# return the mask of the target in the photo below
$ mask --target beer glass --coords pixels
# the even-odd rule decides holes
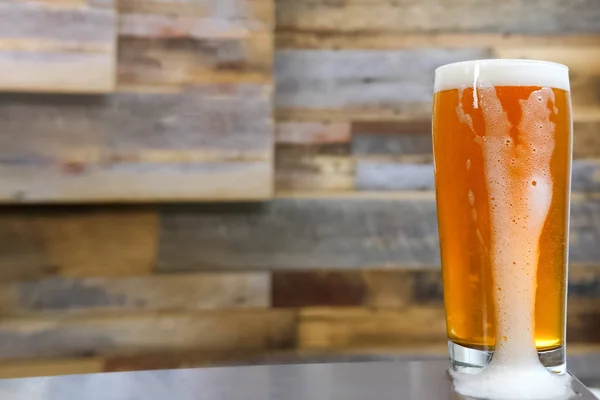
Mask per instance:
[[[433,141],[436,196],[449,353],[453,369],[469,372],[485,367],[491,360],[516,364],[527,358],[540,362],[553,373],[565,373],[566,291],[572,143],[572,121],[568,68],[562,65],[543,61],[502,59],[460,62],[439,67],[435,74],[433,114]]]

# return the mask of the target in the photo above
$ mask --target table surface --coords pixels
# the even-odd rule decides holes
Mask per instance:
[[[465,399],[453,392],[451,383],[447,377],[448,363],[441,361],[413,361],[409,362],[382,362],[342,364],[314,364],[170,370],[97,374],[0,380],[0,400],[126,400],[132,399],[149,400],[453,400]],[[597,399],[578,381],[574,379],[575,390],[581,394],[579,400]]]

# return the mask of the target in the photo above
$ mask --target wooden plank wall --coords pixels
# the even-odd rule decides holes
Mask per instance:
[[[171,1],[103,0],[10,0],[0,5],[0,69],[11,71],[0,78],[0,90],[50,92],[21,94],[0,93],[0,203],[205,201],[260,200],[272,197],[273,124],[271,114],[274,10],[272,0],[208,0],[188,2]],[[105,95],[64,95],[65,92],[91,92],[108,91]]]
[[[80,187],[40,161],[24,176],[36,180],[35,191],[20,189],[18,199],[41,198],[49,186],[74,201],[212,198],[221,184],[220,197],[234,200],[255,186],[263,196],[273,181],[276,198],[260,203],[105,205],[3,207],[0,216],[0,377],[228,364],[322,360],[370,356],[445,354],[445,333],[431,162],[430,114],[433,70],[442,63],[482,57],[528,57],[565,62],[571,69],[575,118],[575,156],[571,231],[568,334],[570,354],[592,355],[600,349],[599,155],[600,151],[600,7],[595,0],[510,1],[470,0],[461,2],[396,0],[277,0],[274,72],[275,158],[271,165],[268,136],[215,135],[223,130],[270,123],[264,112],[269,84],[271,42],[265,30],[274,5],[266,1],[229,2],[124,0],[117,2],[119,17],[118,95],[80,107],[79,101],[38,98],[38,104],[11,94],[4,97],[10,135],[2,139],[6,153],[25,150],[52,160],[71,154],[66,170],[87,183]],[[101,159],[102,153],[82,152],[93,144],[110,142],[116,154],[134,162],[127,179],[81,162]],[[223,165],[223,175],[198,173],[201,190],[174,178],[168,166],[208,160],[236,162]],[[205,132],[194,116],[198,112],[207,119],[217,115],[210,144],[190,134],[194,129]],[[43,123],[60,112],[66,117],[49,128]],[[223,128],[218,121],[234,119],[240,124]],[[116,136],[114,127],[124,127],[126,135]],[[17,132],[28,139],[10,143]],[[24,182],[20,179],[0,187],[14,187]],[[143,175],[136,166],[151,164]],[[15,161],[10,168],[26,168]],[[240,177],[233,186],[228,177]]]

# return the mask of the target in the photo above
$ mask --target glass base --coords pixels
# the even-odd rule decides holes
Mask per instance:
[[[492,357],[494,351],[481,350],[469,348],[449,341],[448,345],[451,364],[453,370],[468,373],[475,373],[479,371],[488,364]],[[565,346],[554,349],[545,351],[539,351],[538,354],[540,361],[546,368],[550,372],[554,374],[562,374],[566,373],[566,359]]]

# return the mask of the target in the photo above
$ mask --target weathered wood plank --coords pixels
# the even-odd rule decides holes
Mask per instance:
[[[428,306],[418,306],[396,309],[378,309],[354,307],[344,308],[310,308],[301,310],[299,324],[298,347],[302,349],[343,349],[347,350],[365,348],[371,349],[400,347],[409,343],[416,348],[440,345],[447,340],[445,318],[443,304]],[[567,322],[567,336],[571,342],[597,344],[600,315],[598,311],[598,299],[594,302],[581,304],[575,301],[570,301]]]
[[[227,308],[269,307],[270,301],[270,279],[268,273],[243,273],[209,274],[194,274],[158,275],[138,277],[100,278],[77,279],[71,278],[56,278],[19,282],[0,285],[0,312],[4,317],[37,314],[87,313],[101,311],[118,311],[122,312],[142,310],[162,311],[167,310],[197,310]]]
[[[439,265],[439,250],[434,195],[428,192],[404,194],[353,195],[335,194],[320,198],[279,198],[267,204],[227,205],[202,205],[162,208],[157,267],[158,271],[222,270],[233,269],[334,269],[406,267],[430,267]],[[572,201],[570,247],[570,263],[594,264],[600,262],[600,250],[596,244],[600,238],[597,220],[600,209],[600,200],[595,197],[574,196]]]
[[[119,42],[118,63],[118,84],[125,86],[173,86],[177,87],[211,83],[259,83],[270,84],[273,59],[272,35],[268,33],[257,33],[241,39],[214,39],[210,40],[170,39],[121,38]]]
[[[0,95],[0,117],[4,122],[0,131],[0,202],[36,202],[206,200],[259,199],[269,198],[272,188],[272,128],[270,98],[270,87],[265,85],[240,84],[236,85],[204,85],[183,93],[119,93],[106,98]]]
[[[370,155],[391,155],[395,156],[414,155],[432,155],[431,119],[423,121],[395,122],[391,121],[363,122],[352,123],[352,154],[356,156]],[[576,159],[600,157],[600,122],[579,122],[574,124],[573,147],[573,156]]]
[[[302,113],[309,113],[317,121],[337,120],[335,110],[345,116],[346,121],[368,118],[378,120],[380,116],[390,116],[394,119],[421,118],[431,114],[432,79],[435,68],[446,63],[476,58],[489,58],[489,52],[481,49],[417,49],[419,50],[375,51],[347,50],[348,51],[284,50],[278,51],[275,56],[275,78],[276,86],[275,105],[280,117],[292,120],[298,118],[303,121]]]
[[[74,358],[72,359],[38,359],[9,361],[3,360],[0,364],[0,378],[3,379],[46,376],[56,376],[78,374],[85,374],[100,373],[105,371],[105,361],[100,358]]]
[[[348,191],[354,189],[354,161],[350,156],[349,143],[341,144],[317,145],[277,145],[276,150],[275,169],[276,189],[286,191],[301,190]]]
[[[347,143],[351,142],[351,123],[331,123],[307,122],[279,121],[275,127],[275,139],[277,144],[324,144]]]
[[[275,100],[276,114],[279,119],[302,121],[418,121],[430,118],[434,70],[440,65],[462,60],[488,58],[494,55],[493,47],[473,48],[432,48],[389,50],[302,50],[282,49],[277,52],[275,58],[275,71],[276,93]],[[572,61],[566,65],[573,65],[572,90],[575,121],[600,121],[600,102],[597,90],[598,76],[589,72],[594,68],[583,66],[584,61]],[[579,54],[583,59],[596,56],[595,46],[586,46]],[[565,62],[570,53],[565,51],[566,55],[556,57]]]
[[[123,315],[87,317],[83,316],[58,318],[54,317],[27,319],[14,319],[0,322],[0,357],[7,359],[34,357],[71,357],[96,355],[103,356],[165,351],[224,351],[292,348],[295,344],[296,336],[296,315],[293,311],[249,310],[244,311],[218,311],[162,313],[137,313],[133,315]]]
[[[386,0],[367,1],[361,0],[344,0],[333,2],[325,0],[277,0],[278,30],[322,32],[389,32],[415,33],[431,32],[470,32],[544,34],[600,33],[600,12],[594,0],[582,0],[575,2],[564,0],[536,0],[532,1],[522,0],[499,3],[493,0],[444,1],[440,0],[423,2],[416,0],[404,0],[400,1]]]
[[[392,191],[435,190],[433,166],[431,162],[431,156],[415,157],[389,156],[371,157],[356,157],[355,166],[355,189],[369,191],[373,190]],[[572,166],[572,190],[576,192],[600,192],[600,161],[594,159],[584,160],[574,160]]]
[[[250,29],[264,29],[270,31],[274,24],[274,2],[270,0],[255,0],[251,1],[239,0],[216,0],[182,1],[142,0],[119,0],[117,4],[118,11],[124,18],[121,22],[121,36],[130,34],[129,30],[135,29],[139,32],[152,27],[153,17],[164,18],[163,21],[169,21],[177,25],[176,29],[165,29],[151,30],[147,33],[136,33],[141,36],[151,36],[156,35],[164,37],[168,36],[192,34],[209,28],[222,29],[233,23],[237,23],[245,29],[237,32],[244,34]],[[185,31],[185,27],[190,27],[189,22],[194,21],[196,30]],[[127,17],[135,16],[139,20],[134,23],[127,22]],[[208,37],[213,38],[217,35],[211,33]]]
[[[11,91],[68,93],[103,93],[113,91],[115,86],[115,74],[117,18],[112,0],[75,2],[62,0],[51,3],[36,1],[5,0],[0,5],[0,68],[3,72],[0,78],[0,90]]]
[[[5,208],[0,211],[0,281],[8,281],[34,279],[44,276],[57,274],[76,277],[97,276],[122,276],[147,274],[152,270],[155,261],[158,219],[157,213],[151,209],[137,207],[116,209],[62,208]]]
[[[393,347],[411,343],[416,347],[446,342],[446,327],[443,307],[428,307],[424,306],[395,310],[375,310],[363,308],[323,308],[305,309],[300,312],[298,343],[298,347],[302,349],[346,349],[366,347],[373,348],[380,347]]]
[[[387,190],[391,191],[400,190],[435,190],[434,181],[433,166],[430,162],[430,157],[428,156],[421,160],[398,157],[392,158],[388,157],[360,158],[356,161],[356,190]],[[574,160],[572,168],[572,190],[579,192],[600,192],[600,162],[593,160]]]
[[[600,46],[600,35],[594,34],[578,35],[574,34],[564,35],[559,34],[538,36],[534,35],[475,33],[413,33],[409,34],[394,32],[323,32],[301,31],[278,31],[275,36],[276,48],[281,49],[312,49],[331,50],[352,49],[393,50],[423,48],[464,48],[467,42],[470,47],[493,48],[522,48],[526,47],[559,46],[564,49],[573,46]]]
[[[406,270],[388,269],[386,270],[359,270],[337,271],[332,270],[316,271],[273,271],[272,306],[276,308],[295,307],[366,307],[380,309],[395,309],[416,306],[430,305],[443,306],[443,287],[440,269],[412,269]],[[585,302],[600,304],[600,266],[573,265],[569,270],[568,286],[569,300],[576,307]]]

